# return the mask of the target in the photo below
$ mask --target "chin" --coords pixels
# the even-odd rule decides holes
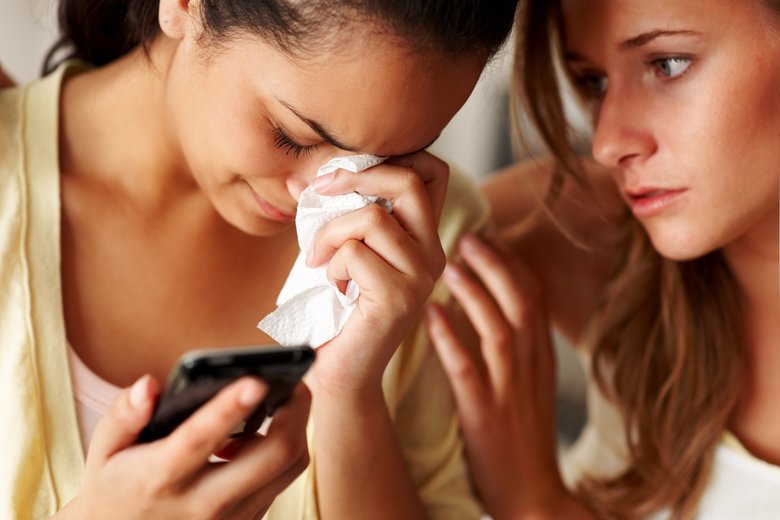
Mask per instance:
[[[294,223],[280,223],[273,221],[261,219],[254,216],[249,216],[241,219],[228,220],[228,223],[243,233],[254,236],[259,238],[264,237],[271,237],[279,235],[294,227]]]
[[[695,235],[684,235],[676,234],[666,235],[649,232],[650,239],[656,251],[663,257],[670,260],[681,262],[694,260],[704,256],[719,248],[719,247],[707,242],[701,234]]]
[[[215,208],[222,219],[230,226],[245,234],[260,238],[277,236],[294,227],[294,222],[286,223],[278,222],[263,218],[246,208],[242,208],[240,204],[236,204],[223,208],[216,206]]]

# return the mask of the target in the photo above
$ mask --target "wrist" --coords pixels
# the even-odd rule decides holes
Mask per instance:
[[[369,408],[376,407],[378,404],[385,405],[385,401],[383,389],[380,381],[374,382],[363,382],[360,384],[353,384],[354,382],[348,384],[334,383],[320,379],[315,379],[310,386],[314,401],[322,405],[328,405],[333,404],[343,409],[348,408]]]
[[[382,371],[375,374],[364,374],[357,376],[353,373],[348,375],[340,371],[323,370],[321,366],[317,367],[316,362],[307,381],[313,396],[320,401],[335,401],[358,405],[368,402],[375,404],[378,400],[384,400],[382,384]]]

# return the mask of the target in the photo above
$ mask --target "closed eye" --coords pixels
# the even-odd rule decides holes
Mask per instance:
[[[308,156],[316,150],[319,145],[301,145],[292,140],[283,129],[277,126],[278,127],[274,127],[274,145],[285,152],[286,156],[291,154],[297,159],[303,155]]]

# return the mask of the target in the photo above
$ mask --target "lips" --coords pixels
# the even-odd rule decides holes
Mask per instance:
[[[277,207],[258,195],[256,191],[247,183],[249,188],[255,201],[263,214],[270,219],[275,221],[287,223],[295,220],[295,211],[289,212]]]
[[[628,191],[626,192],[628,197],[633,200],[650,197],[661,195],[670,190],[658,189],[649,189],[645,190],[632,192]]]
[[[648,187],[629,190],[625,190],[625,194],[630,204],[632,211],[637,218],[647,218],[658,215],[683,199],[687,189],[679,189],[653,188]]]

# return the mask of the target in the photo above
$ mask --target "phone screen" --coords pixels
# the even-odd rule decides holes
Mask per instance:
[[[166,436],[223,388],[242,376],[253,376],[263,379],[269,386],[268,395],[233,433],[233,435],[250,435],[255,433],[269,416],[290,397],[294,389],[315,359],[314,350],[308,346],[282,347],[280,346],[251,346],[192,351],[182,356],[170,374],[165,389],[158,402],[151,421],[138,437],[139,442],[149,442]]]

